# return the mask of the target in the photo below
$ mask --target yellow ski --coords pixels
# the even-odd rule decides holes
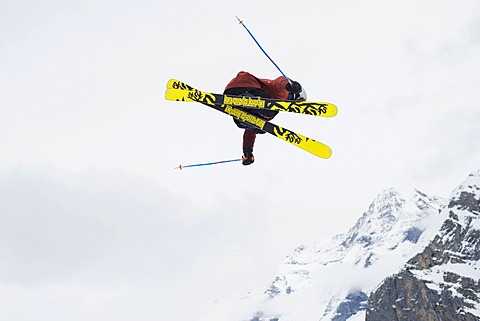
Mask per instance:
[[[245,123],[253,127],[264,131],[306,151],[318,157],[326,159],[331,156],[332,152],[330,147],[322,143],[310,138],[274,124],[250,113],[246,111],[229,104],[224,103],[220,104],[215,100],[215,94],[202,92],[181,82],[174,80],[170,80],[167,84],[165,95],[166,100],[179,101],[199,102],[221,112],[236,118]],[[247,108],[243,105],[238,107]]]
[[[325,117],[334,117],[337,113],[337,107],[333,104],[325,102],[295,101],[271,99],[256,97],[249,97],[226,95],[200,91],[178,80],[170,79],[167,84],[166,100],[178,100],[194,102],[206,102],[218,105],[226,104],[234,107],[238,107],[256,109],[264,109],[284,112],[288,112]]]

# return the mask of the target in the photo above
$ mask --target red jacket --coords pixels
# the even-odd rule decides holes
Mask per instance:
[[[232,88],[259,88],[263,90],[270,98],[275,99],[288,99],[289,93],[285,87],[288,82],[285,77],[281,76],[273,80],[257,78],[257,77],[247,72],[241,71],[237,75],[234,79],[232,79],[226,87],[225,90]]]

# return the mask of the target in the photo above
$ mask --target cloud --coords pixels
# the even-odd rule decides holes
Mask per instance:
[[[157,316],[162,314],[161,307],[168,302],[167,297],[177,297],[169,292],[176,287],[180,290],[182,282],[176,279],[178,275],[185,275],[187,280],[194,271],[191,266],[203,253],[199,238],[207,236],[197,230],[197,224],[186,225],[178,218],[191,210],[186,202],[180,202],[172,195],[148,181],[133,178],[120,172],[88,171],[77,174],[69,174],[51,167],[39,166],[23,166],[10,170],[0,172],[0,271],[1,296],[6,307],[1,310],[5,318],[16,316],[31,319],[34,315],[37,320],[58,320],[68,318],[85,310],[99,320],[112,313],[124,313],[127,320],[129,315],[141,315],[144,308]]]
[[[266,229],[268,222],[261,216],[230,205],[229,200],[201,209],[147,180],[133,177],[121,172],[92,170],[72,174],[50,166],[29,164],[0,171],[0,205],[0,295],[9,308],[2,311],[4,316],[20,315],[29,318],[36,314],[39,320],[61,320],[84,310],[90,311],[99,321],[113,312],[118,320],[127,320],[146,313],[145,320],[164,315],[179,315],[179,321],[190,313],[196,316],[218,297],[240,291],[246,291],[267,280],[273,275],[278,257],[264,252],[270,243],[264,241],[270,234]],[[51,317],[57,306],[62,306],[63,312]],[[192,308],[185,314],[184,305],[188,305]],[[27,302],[36,302],[25,309]]]
[[[0,195],[2,230],[0,234],[2,258],[2,282],[34,284],[40,282],[58,282],[72,277],[92,264],[105,264],[105,259],[113,254],[118,257],[123,253],[115,253],[121,247],[125,255],[134,257],[161,244],[166,252],[169,248],[166,244],[170,236],[180,228],[172,218],[176,211],[182,211],[181,206],[173,205],[171,196],[158,190],[144,182],[132,180],[117,173],[86,173],[85,175],[68,177],[62,172],[49,169],[40,172],[26,168],[21,168],[8,172],[2,171],[0,181]]]

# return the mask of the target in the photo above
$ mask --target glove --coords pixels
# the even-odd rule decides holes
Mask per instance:
[[[292,81],[292,83],[287,83],[286,86],[287,91],[288,91],[295,95],[299,94],[302,90],[302,89],[301,85],[297,82],[296,81]]]

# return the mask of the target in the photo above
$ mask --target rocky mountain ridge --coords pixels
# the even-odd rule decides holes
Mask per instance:
[[[473,173],[453,191],[446,201],[426,195],[420,191],[390,188],[378,195],[363,215],[347,233],[338,235],[328,240],[297,247],[279,267],[279,274],[267,289],[256,296],[251,295],[245,299],[257,302],[257,312],[245,321],[327,321],[393,321],[408,320],[431,321],[480,321],[480,170]]]
[[[363,215],[347,233],[338,235],[331,239],[313,244],[299,246],[289,255],[279,269],[279,274],[261,297],[255,299],[261,302],[258,311],[251,321],[327,320],[340,321],[355,318],[365,318],[368,295],[382,279],[398,271],[408,259],[423,249],[440,226],[439,212],[444,203],[438,198],[429,196],[417,190],[389,188],[377,196]]]
[[[395,320],[462,321],[480,321],[480,170],[469,176],[461,185],[454,190],[447,206],[443,211],[443,215],[448,215],[439,232],[423,251],[413,257],[400,272],[384,280],[380,285],[370,296],[366,315],[366,321]]]

